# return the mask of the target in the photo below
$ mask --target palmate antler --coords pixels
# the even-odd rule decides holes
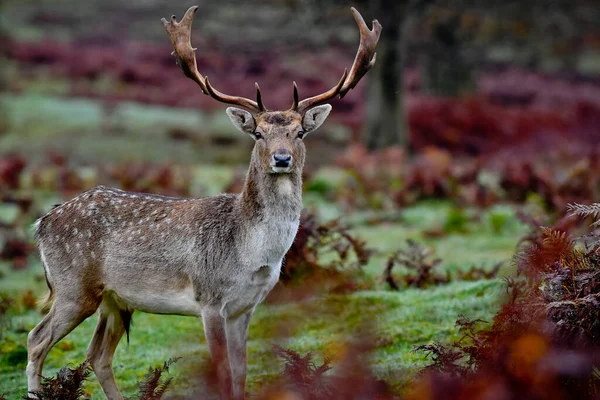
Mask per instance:
[[[257,102],[244,97],[232,96],[224,94],[213,88],[209,81],[207,75],[205,78],[198,72],[195,54],[196,49],[191,46],[191,28],[194,17],[199,7],[197,6],[192,6],[186,12],[180,22],[178,23],[174,14],[168,22],[164,17],[161,20],[171,40],[174,50],[172,53],[176,58],[177,63],[187,77],[195,81],[200,87],[204,94],[208,95],[219,101],[230,104],[234,104],[248,109],[254,112],[258,112],[267,111],[262,102],[259,84],[255,83],[257,94]]]
[[[360,13],[352,6],[351,10],[360,32],[360,42],[358,50],[349,73],[346,68],[338,84],[328,91],[316,96],[311,97],[298,102],[298,93],[296,85],[294,81],[294,102],[291,109],[297,111],[302,114],[309,109],[317,105],[325,103],[339,95],[342,99],[348,91],[354,88],[364,75],[372,68],[376,61],[376,56],[375,49],[381,33],[382,27],[378,20],[373,20],[372,25],[372,29],[369,29]]]
[[[201,88],[204,94],[209,95],[219,101],[244,107],[256,113],[267,111],[263,104],[258,83],[255,84],[257,93],[257,102],[243,97],[227,95],[218,91],[212,87],[207,77],[203,77],[198,71],[195,55],[196,49],[191,47],[191,28],[194,17],[199,6],[192,6],[187,11],[181,21],[177,22],[175,16],[171,16],[171,21],[162,18],[162,22],[170,38],[174,48],[173,54],[176,58],[178,64],[186,76],[195,81]],[[374,20],[372,24],[373,28],[369,29],[360,13],[354,8],[350,8],[360,30],[360,44],[349,74],[347,68],[337,85],[322,94],[299,101],[298,90],[294,81],[294,99],[291,109],[302,114],[314,106],[328,102],[338,95],[342,98],[347,92],[355,87],[360,80],[373,66],[376,60],[375,48],[379,39],[382,27],[378,21]]]

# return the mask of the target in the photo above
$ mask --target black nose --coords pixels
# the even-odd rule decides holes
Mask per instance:
[[[273,157],[275,162],[275,166],[278,167],[288,167],[290,164],[292,157],[291,155],[287,154],[274,154]]]

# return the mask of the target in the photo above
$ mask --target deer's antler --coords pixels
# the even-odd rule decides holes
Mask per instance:
[[[320,104],[328,102],[338,95],[343,98],[348,91],[354,88],[364,75],[372,68],[376,61],[376,56],[375,49],[381,33],[382,27],[377,20],[373,20],[372,29],[369,29],[362,16],[353,6],[351,10],[360,32],[360,42],[358,50],[349,73],[346,68],[338,84],[326,92],[316,96],[305,99],[299,102],[296,84],[294,82],[294,103],[290,109],[303,113],[310,108]]]
[[[208,77],[204,77],[198,72],[195,54],[196,49],[191,46],[191,28],[194,17],[199,7],[197,6],[191,6],[186,12],[180,22],[178,23],[174,14],[168,22],[164,17],[161,20],[167,33],[173,45],[174,50],[172,53],[176,58],[176,62],[186,76],[196,82],[201,88],[203,93],[221,102],[237,105],[258,113],[266,110],[262,102],[261,95],[258,83],[255,84],[257,93],[257,102],[247,98],[227,95],[216,90],[209,82]]]

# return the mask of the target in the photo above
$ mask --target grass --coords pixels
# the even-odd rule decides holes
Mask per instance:
[[[457,315],[464,314],[473,318],[489,319],[497,309],[503,288],[501,279],[470,282],[457,282],[424,290],[408,289],[395,292],[384,290],[383,284],[376,283],[377,290],[359,292],[348,295],[330,295],[292,304],[264,304],[258,307],[250,328],[248,391],[256,391],[281,371],[281,362],[272,354],[271,347],[277,343],[303,353],[313,351],[318,359],[344,352],[344,343],[365,326],[370,328],[376,345],[371,359],[375,373],[390,382],[396,389],[400,390],[417,367],[425,363],[423,355],[412,351],[413,346],[436,340],[446,341],[458,338],[454,323]],[[403,245],[406,238],[424,240],[445,260],[440,268],[453,270],[479,264],[489,265],[510,258],[517,240],[524,228],[517,223],[510,208],[494,208],[480,214],[477,222],[468,222],[465,233],[425,239],[422,232],[444,222],[453,209],[452,204],[429,202],[404,210],[400,223],[391,223],[374,226],[358,226],[352,229],[378,251],[365,270],[367,276],[377,283],[388,253]],[[156,366],[174,355],[183,357],[170,371],[175,377],[172,394],[188,394],[199,381],[195,367],[209,358],[200,320],[188,317],[164,316],[136,313],[130,345],[124,339],[116,353],[114,367],[117,381],[125,395],[134,394],[136,381],[142,377],[149,366]],[[9,318],[8,324],[2,327],[3,337],[0,346],[0,393],[7,392],[9,399],[16,399],[25,393],[26,381],[24,373],[27,333],[41,318],[38,312],[21,310]],[[55,374],[59,368],[69,363],[76,364],[84,360],[86,348],[97,322],[94,315],[84,322],[54,348],[48,356],[44,371],[45,376]],[[4,278],[0,279],[2,291],[18,297],[28,288],[41,296],[45,290],[41,267],[36,261],[28,270],[10,273],[4,265]],[[488,224],[490,215],[506,213],[507,222],[500,231]],[[86,388],[92,399],[103,399],[98,382],[92,377]]]
[[[188,164],[247,164],[253,141],[233,128],[224,110],[209,111],[187,108],[177,108],[122,101],[113,106],[104,100],[66,97],[51,91],[31,88],[25,93],[20,94],[0,92],[0,118],[4,119],[0,127],[0,154],[15,153],[26,154],[29,160],[38,161],[44,159],[49,151],[66,155],[78,163],[93,164],[132,161],[142,162]],[[329,161],[333,147],[314,140],[307,143],[310,164],[322,163],[324,154]],[[332,121],[319,133],[323,139],[330,132],[345,129]],[[176,141],[172,135],[181,135]]]
[[[3,153],[14,152],[27,154],[29,159],[36,160],[44,157],[50,149],[62,154],[75,154],[87,163],[133,161],[173,162],[184,163],[238,161],[247,159],[251,142],[242,135],[234,135],[231,129],[226,130],[228,137],[238,146],[210,146],[212,140],[223,137],[225,131],[223,127],[228,121],[224,112],[205,113],[194,109],[177,109],[161,106],[144,105],[127,102],[122,102],[108,112],[104,101],[88,99],[70,99],[58,96],[30,93],[17,95],[0,93],[0,109],[6,117],[6,132],[0,136],[0,147]],[[181,132],[188,136],[184,139],[175,141],[169,136],[173,132]]]
[[[422,355],[412,351],[413,346],[436,340],[445,341],[459,338],[454,323],[459,313],[474,318],[489,319],[497,310],[503,288],[501,279],[454,283],[422,290],[406,289],[396,292],[388,291],[379,278],[390,254],[413,239],[432,247],[443,260],[440,269],[452,271],[469,268],[473,265],[490,267],[497,262],[510,259],[515,245],[526,229],[517,222],[512,207],[496,206],[486,211],[458,209],[450,203],[429,201],[408,208],[375,225],[366,224],[374,212],[356,212],[348,215],[315,191],[328,191],[345,184],[346,173],[338,169],[322,168],[307,185],[312,188],[305,194],[305,207],[316,209],[323,219],[342,218],[353,226],[351,231],[365,240],[376,252],[363,272],[373,290],[344,295],[331,295],[291,304],[263,304],[258,307],[250,327],[248,347],[248,391],[255,392],[282,370],[281,361],[273,355],[272,345],[277,343],[303,353],[312,351],[317,359],[339,356],[345,351],[344,343],[368,326],[375,346],[370,358],[375,373],[400,390],[417,368],[426,362]],[[210,137],[232,131],[224,113],[210,115],[199,111],[122,103],[107,115],[102,101],[80,99],[74,101],[46,94],[0,95],[0,107],[9,118],[0,141],[0,149],[23,153],[33,162],[45,156],[48,149],[57,149],[80,158],[78,164],[106,163],[133,160],[197,165],[199,159],[208,164],[193,168],[191,193],[207,195],[220,193],[233,176],[234,168],[213,164],[221,160],[247,160],[249,151],[241,145],[221,147],[210,144]],[[122,342],[116,351],[114,366],[117,381],[125,396],[135,393],[137,380],[143,377],[149,366],[157,366],[171,357],[183,357],[170,371],[175,378],[171,393],[177,395],[189,393],[198,382],[197,366],[210,358],[200,322],[195,318],[135,313],[130,344]],[[0,324],[0,393],[7,393],[7,399],[19,399],[26,391],[25,367],[27,334],[41,319],[40,312],[18,305]],[[53,375],[63,366],[82,362],[97,320],[93,315],[53,348],[46,360],[44,375]],[[14,272],[0,263],[0,291],[18,299],[30,288],[39,298],[47,290],[38,258],[33,258],[28,270]],[[35,192],[35,200],[46,209],[60,201],[54,192]],[[102,399],[101,390],[93,374],[85,388],[91,399]],[[11,223],[14,218],[14,207],[0,207],[0,222]],[[172,140],[169,131],[181,131],[189,134],[188,140]],[[441,230],[452,232],[440,237],[432,237],[428,232]],[[233,146],[241,153],[231,155]],[[501,274],[512,272],[508,265]]]

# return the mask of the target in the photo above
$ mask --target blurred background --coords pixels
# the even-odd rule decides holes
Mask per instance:
[[[292,98],[292,80],[298,82],[301,96],[309,96],[330,88],[352,62],[359,36],[348,7],[357,6],[368,22],[377,17],[385,28],[378,47],[378,63],[366,78],[345,100],[335,102],[331,122],[307,144],[328,153],[310,152],[314,161],[330,162],[351,143],[362,143],[371,150],[400,144],[414,153],[432,145],[456,154],[477,155],[534,143],[540,151],[577,140],[596,146],[600,101],[600,40],[598,24],[600,9],[593,0],[515,1],[341,1],[283,0],[238,2],[225,0],[220,2],[201,1],[192,36],[201,73],[208,75],[219,90],[253,98],[253,81],[259,82],[269,109],[286,109]],[[169,4],[158,1],[113,1],[71,2],[70,1],[2,1],[2,120],[0,144],[3,153],[24,153],[29,160],[43,161],[51,151],[75,162],[92,164],[130,160],[159,162],[232,164],[246,162],[250,140],[233,132],[223,112],[224,106],[203,95],[177,68],[159,17],[182,16],[189,3]]]
[[[474,309],[476,317],[491,318],[498,298],[486,297],[504,290],[492,279],[515,272],[507,263],[518,240],[530,227],[553,222],[572,202],[589,203],[600,199],[600,18],[598,0],[355,0],[301,0],[164,2],[156,0],[105,1],[2,0],[0,8],[0,287],[14,299],[0,310],[18,316],[12,326],[4,319],[12,361],[0,357],[0,373],[7,373],[12,383],[0,387],[14,393],[23,383],[21,370],[26,333],[39,319],[34,302],[45,286],[30,227],[34,220],[56,205],[97,184],[130,190],[180,196],[201,196],[240,191],[254,141],[234,129],[225,113],[225,105],[208,97],[176,67],[170,43],[159,18],[182,15],[193,3],[200,6],[192,30],[192,43],[197,49],[198,69],[222,92],[254,98],[254,82],[259,82],[268,109],[288,109],[292,100],[292,82],[297,81],[301,98],[329,90],[352,63],[360,38],[349,8],[357,7],[368,23],[376,17],[383,26],[374,69],[342,100],[334,100],[332,114],[320,130],[306,139],[308,151],[305,179],[305,233],[314,240],[296,243],[289,265],[315,266],[322,247],[306,251],[306,242],[318,247],[321,222],[341,217],[352,233],[364,238],[373,251],[363,253],[358,241],[329,247],[340,259],[334,270],[348,265],[348,249],[357,250],[353,259],[366,273],[334,287],[343,291],[388,289],[392,281],[378,278],[395,252],[410,237],[436,249],[443,259],[428,263],[429,252],[422,251],[421,267],[440,266],[443,276],[427,276],[433,286],[455,280],[484,280],[476,284],[457,284],[446,295],[456,300],[449,309],[427,322],[430,332],[413,340],[392,335],[381,344],[389,355],[432,338],[445,339],[458,313]],[[379,371],[415,363],[414,357],[397,361],[383,356],[377,360]],[[55,370],[73,357],[69,349],[52,366]],[[167,352],[156,360],[145,354],[145,360],[160,361],[173,355]],[[135,375],[127,378],[127,387],[135,387]],[[320,351],[319,343],[300,348]],[[298,276],[287,270],[287,283]],[[255,364],[250,374],[256,377],[260,370]],[[460,271],[473,274],[449,278]],[[404,284],[418,287],[410,277]]]

